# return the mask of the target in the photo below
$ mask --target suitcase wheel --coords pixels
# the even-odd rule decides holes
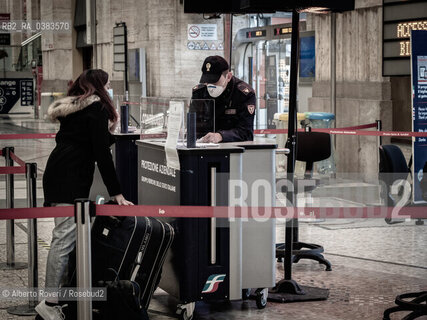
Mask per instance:
[[[193,316],[189,317],[187,313],[187,310],[185,309],[179,309],[177,310],[178,318],[178,319],[183,320],[190,320],[194,317]]]
[[[242,289],[242,300],[248,300],[250,297],[251,293],[251,289]]]
[[[258,308],[259,309],[263,309],[266,307],[267,303],[268,293],[268,289],[267,289],[260,288],[255,291],[256,300],[256,304]]]
[[[184,305],[178,305],[177,308],[176,314],[177,314],[179,319],[182,320],[189,320],[193,319],[193,314],[195,306],[195,305],[194,301],[193,303],[189,303]]]

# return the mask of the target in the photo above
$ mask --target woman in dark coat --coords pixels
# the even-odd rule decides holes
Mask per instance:
[[[49,157],[43,179],[45,206],[61,206],[72,205],[77,198],[88,198],[93,179],[94,171],[96,162],[105,185],[112,199],[120,205],[133,205],[122,196],[111,154],[110,147],[114,140],[111,134],[115,128],[118,120],[118,116],[107,91],[110,85],[107,73],[99,69],[84,71],[76,80],[69,89],[66,97],[55,102],[48,108],[48,116],[52,121],[59,120],[60,124],[60,129],[56,136],[56,146]],[[55,226],[47,262],[45,288],[51,290],[57,290],[61,284],[69,259],[69,254],[74,250],[76,237],[74,218],[55,218]],[[49,299],[42,301],[35,309],[43,319],[62,319],[62,311],[56,299]]]

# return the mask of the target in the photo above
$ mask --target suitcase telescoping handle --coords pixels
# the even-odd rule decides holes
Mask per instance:
[[[136,278],[140,268],[142,262],[143,254],[141,251],[139,251],[135,262],[136,264],[136,265],[133,271],[130,279],[131,281],[135,281]]]
[[[211,218],[211,264],[216,264],[216,238],[217,234],[216,225],[216,218]],[[216,167],[211,167],[211,206],[216,206],[216,189],[217,185],[216,176]]]

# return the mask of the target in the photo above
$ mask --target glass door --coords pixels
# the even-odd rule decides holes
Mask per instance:
[[[255,127],[258,129],[275,128],[274,114],[288,112],[289,99],[290,45],[290,39],[278,39],[276,40],[262,40],[241,44],[242,48],[235,50],[236,58],[235,75],[239,78],[247,82],[254,88],[257,97]]]

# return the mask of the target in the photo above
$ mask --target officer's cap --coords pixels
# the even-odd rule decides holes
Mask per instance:
[[[202,73],[203,73],[200,80],[200,83],[208,83],[212,84],[217,82],[220,78],[223,72],[229,69],[229,66],[227,62],[223,57],[217,55],[215,56],[210,56],[206,58],[202,66]]]

